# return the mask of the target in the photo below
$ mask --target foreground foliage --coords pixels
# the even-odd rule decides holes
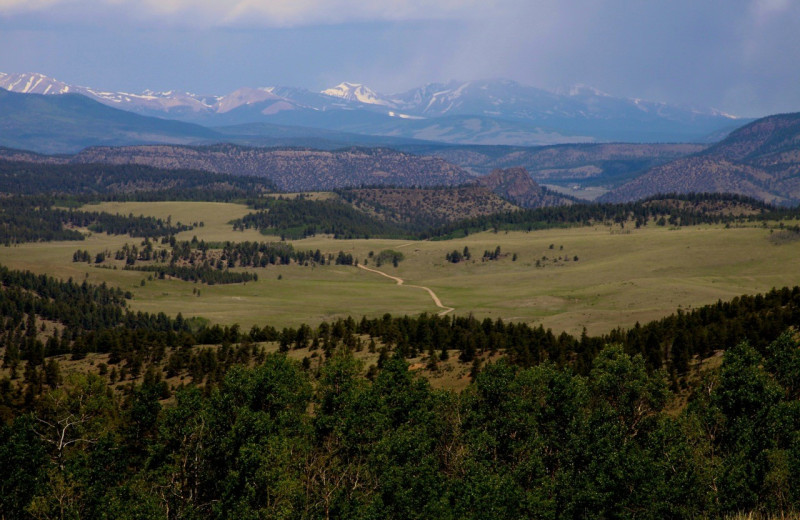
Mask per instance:
[[[770,345],[765,359],[745,341],[727,351],[720,372],[709,375],[697,388],[687,409],[677,418],[664,413],[669,394],[663,372],[648,372],[642,356],[629,356],[613,345],[597,355],[587,377],[548,363],[522,370],[502,360],[488,365],[462,395],[433,391],[424,379],[415,376],[401,358],[387,359],[372,380],[363,378],[358,361],[341,348],[315,373],[277,353],[252,370],[234,366],[210,394],[192,386],[179,390],[172,405],[159,403],[163,383],[154,377],[133,388],[125,399],[116,398],[98,375],[75,376],[35,400],[29,412],[0,427],[0,512],[4,518],[441,518],[685,518],[746,510],[785,511],[800,504],[800,443],[799,344],[789,333]]]

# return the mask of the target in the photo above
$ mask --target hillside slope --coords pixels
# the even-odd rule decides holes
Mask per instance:
[[[560,205],[571,203],[567,198],[550,192],[544,189],[535,182],[525,168],[516,167],[505,169],[496,169],[486,176],[479,178],[478,183],[500,196],[524,208],[535,208]]]
[[[783,204],[794,204],[800,201],[800,112],[766,117],[749,124],[732,133],[726,139],[702,152],[652,168],[643,175],[606,194],[601,200],[612,202],[631,201],[659,193],[719,192],[736,193],[753,197],[769,202]]]
[[[276,149],[254,148],[231,145],[215,145],[198,147],[170,146],[101,147],[85,149],[71,160],[75,163],[139,164],[168,169],[195,169],[216,173],[265,177],[273,182],[278,189],[288,191],[322,190],[367,185],[422,186],[457,185],[465,183],[473,179],[467,172],[438,158],[418,156],[380,148],[373,149],[355,148],[332,151],[304,149]]]
[[[519,209],[514,205],[482,186],[472,185],[446,188],[415,189],[409,188],[360,188],[339,191],[339,195],[357,209],[376,216],[388,222],[404,225],[412,229],[421,229],[455,221]]]
[[[418,153],[439,156],[452,163],[480,174],[487,174],[497,168],[525,167],[537,182],[554,183],[578,183],[582,185],[597,185],[612,186],[621,184],[637,173],[678,158],[697,153],[707,148],[707,145],[684,143],[671,144],[605,143],[601,144],[566,144],[538,147],[478,146],[445,147],[437,146],[409,146],[402,149]]]
[[[157,143],[188,144],[220,139],[220,135],[210,129],[194,124],[143,116],[109,107],[80,95],[70,94],[51,96],[32,94],[19,94],[0,89],[0,146],[26,149],[44,153],[70,153],[92,145],[112,145],[139,143]]]

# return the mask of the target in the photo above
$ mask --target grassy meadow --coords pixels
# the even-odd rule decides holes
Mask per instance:
[[[362,264],[370,252],[393,248],[406,256],[397,268],[385,263],[379,270],[404,279],[405,284],[430,287],[455,314],[523,321],[577,334],[585,327],[591,335],[665,316],[680,308],[686,309],[778,287],[800,285],[800,241],[779,243],[770,239],[770,230],[759,227],[698,226],[673,229],[651,225],[640,229],[601,226],[529,232],[486,232],[451,241],[337,240],[320,236],[292,242],[296,249],[352,253]],[[85,241],[24,244],[0,249],[0,262],[8,267],[98,283],[105,282],[133,292],[132,309],[200,317],[222,324],[293,326],[347,316],[432,313],[439,312],[428,293],[351,266],[273,266],[256,270],[260,280],[243,284],[209,286],[176,280],[148,280],[149,273],[114,269],[71,261],[77,248],[94,254],[106,250],[113,252],[126,243],[138,245],[142,239],[93,233]],[[203,226],[177,235],[179,240],[189,240],[194,236],[207,241],[277,241],[254,230],[234,232],[228,222],[249,212],[244,205],[200,202],[133,202],[92,204],[88,210],[149,215],[184,223],[203,222]],[[445,254],[468,247],[473,259],[456,264],[446,261]],[[499,260],[481,261],[485,250],[494,251],[498,245],[502,251]]]

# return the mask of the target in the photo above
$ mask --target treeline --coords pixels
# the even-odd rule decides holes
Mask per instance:
[[[195,344],[188,324],[180,315],[173,319],[162,313],[154,314],[134,312],[127,309],[126,300],[133,295],[116,288],[72,281],[60,281],[48,276],[11,270],[0,265],[0,347],[4,347],[3,366],[15,376],[22,370],[24,361],[26,403],[30,401],[43,387],[29,382],[37,381],[47,357],[69,354],[73,359],[80,359],[90,352],[110,353],[115,361],[125,359],[131,362],[146,358],[155,352],[163,354],[166,348],[184,344]]]
[[[72,280],[62,281],[46,275],[37,275],[28,271],[11,270],[0,265],[0,291],[2,316],[6,317],[31,312],[47,319],[58,321],[68,327],[87,330],[116,325],[121,321],[121,309],[125,307],[127,298],[132,296],[118,288],[110,288],[104,283],[100,285],[93,285],[86,282],[78,283]]]
[[[595,356],[606,344],[619,344],[629,354],[640,354],[649,370],[665,369],[674,383],[688,371],[693,356],[707,357],[725,346],[744,340],[763,353],[768,343],[789,327],[800,326],[800,287],[773,290],[763,295],[737,297],[732,300],[701,307],[688,312],[679,311],[665,318],[627,329],[618,328],[607,334],[592,337],[586,334],[576,337],[563,332],[558,334],[541,326],[470,317],[433,316],[364,318],[359,322],[354,332],[375,338],[409,358],[422,354],[446,356],[448,351],[457,350],[462,361],[472,362],[478,354],[504,352],[514,364],[527,367],[549,361],[561,366],[572,365],[578,373],[586,374]]]
[[[262,331],[256,326],[238,339],[249,341],[278,341],[286,349],[321,349],[327,356],[339,345],[358,350],[365,348],[364,336],[376,348],[395,353],[407,359],[426,355],[432,367],[455,351],[462,362],[471,363],[483,356],[502,352],[516,366],[531,367],[548,361],[562,367],[570,366],[579,374],[587,374],[595,357],[608,344],[620,345],[629,355],[641,355],[649,371],[665,370],[673,386],[682,381],[689,371],[693,357],[706,358],[729,345],[745,340],[761,353],[787,328],[800,326],[800,287],[773,290],[763,295],[737,297],[730,301],[704,306],[688,312],[679,311],[665,318],[627,329],[619,328],[600,336],[581,335],[576,337],[564,332],[557,333],[543,327],[486,318],[482,320],[469,316],[429,315],[393,317],[387,314],[380,318],[341,319],[315,327],[285,328],[279,332],[268,326]]]
[[[339,251],[337,255],[330,253],[324,254],[319,249],[303,251],[294,249],[292,245],[284,242],[239,242],[207,243],[194,237],[192,241],[177,241],[173,236],[161,238],[162,244],[167,244],[171,247],[158,247],[154,241],[146,238],[139,246],[127,244],[113,253],[107,250],[99,252],[93,257],[85,250],[76,250],[73,254],[73,262],[84,262],[106,267],[109,259],[124,260],[123,269],[153,273],[158,278],[172,277],[187,281],[204,283],[208,285],[238,283],[258,280],[258,274],[247,272],[231,271],[230,268],[264,268],[270,265],[292,265],[311,266],[332,264],[341,265],[355,265],[357,261],[352,254]],[[390,261],[396,266],[403,257],[402,253],[387,250],[373,256],[378,265],[383,261]]]
[[[231,271],[227,269],[213,268],[207,262],[196,266],[181,266],[172,264],[166,265],[149,265],[127,266],[124,269],[151,273],[162,280],[167,277],[177,278],[184,281],[197,282],[203,283],[208,285],[244,283],[258,280],[258,275],[254,273]]]
[[[170,261],[180,261],[193,262],[204,261],[213,256],[230,267],[266,267],[270,265],[288,265],[294,263],[301,265],[324,265],[331,262],[334,258],[332,254],[325,254],[318,250],[297,250],[291,244],[283,242],[253,242],[249,241],[239,242],[209,243],[195,238],[190,241],[171,241],[172,249],[170,256]]]
[[[500,213],[463,220],[428,230],[420,234],[419,238],[434,238],[443,239],[463,237],[468,234],[490,230],[516,230],[531,231],[551,228],[603,224],[625,225],[629,223],[638,228],[649,224],[677,226],[687,226],[703,224],[729,224],[745,222],[800,219],[800,211],[796,208],[777,208],[751,198],[734,194],[703,193],[699,194],[668,194],[655,196],[641,201],[620,204],[602,203],[576,204]]]
[[[688,372],[693,357],[705,358],[727,345],[746,339],[760,352],[786,328],[800,325],[800,287],[773,290],[763,295],[743,296],[685,312],[681,311],[665,318],[627,329],[616,329],[607,334],[593,337],[583,334],[579,337],[525,324],[455,316],[432,316],[363,318],[357,322],[350,318],[320,325],[313,329],[305,326],[298,342],[296,329],[287,328],[280,333],[281,343],[296,348],[324,345],[326,352],[340,344],[356,348],[360,335],[376,340],[388,351],[394,351],[405,357],[428,355],[433,363],[455,351],[463,362],[472,362],[483,353],[504,352],[513,363],[525,367],[549,361],[561,366],[573,366],[578,373],[585,374],[599,351],[607,344],[620,344],[628,354],[641,354],[649,370],[665,369],[674,385]],[[97,338],[115,328],[151,329],[159,334],[165,332],[182,333],[182,344],[191,345],[208,341],[208,337],[199,338],[203,328],[191,332],[184,319],[171,320],[162,314],[156,316],[128,311],[121,291],[100,286],[57,281],[51,278],[13,271],[3,268],[0,272],[1,291],[0,312],[18,325],[30,316],[59,323],[69,330],[70,341],[60,340],[59,353],[108,352],[109,345],[127,342],[121,339],[101,341]],[[274,340],[273,328],[268,325],[263,334],[256,326],[247,335],[236,330],[234,337],[226,336],[231,343],[269,341]],[[341,252],[336,263],[356,263]],[[162,341],[172,347],[179,340],[174,335]],[[211,269],[221,277],[226,272]],[[121,348],[136,348],[134,343]]]
[[[379,237],[384,238],[408,238],[413,235],[398,225],[391,224],[353,208],[349,205],[337,200],[312,200],[302,197],[290,198],[269,198],[251,202],[253,207],[259,210],[233,222],[234,230],[241,230],[255,228],[266,234],[280,235],[282,239],[299,239],[320,234],[327,234],[343,239]]]
[[[12,195],[33,195],[68,196],[82,203],[101,200],[201,200],[224,201],[247,198],[259,193],[274,192],[274,187],[269,180],[259,177],[216,174],[198,170],[178,169],[163,169],[133,164],[116,165],[104,164],[46,164],[0,160],[0,193]]]
[[[324,254],[319,250],[296,250],[291,244],[284,242],[240,242],[208,243],[195,237],[190,241],[177,241],[173,236],[161,238],[161,244],[169,244],[169,247],[159,247],[152,241],[146,238],[139,246],[126,244],[115,252],[105,251],[98,253],[94,258],[94,263],[101,264],[112,257],[116,260],[124,260],[126,268],[138,269],[137,262],[155,262],[139,270],[161,271],[158,263],[167,263],[171,266],[214,268],[221,270],[236,267],[264,268],[270,265],[288,265],[295,264],[305,266],[325,265],[333,263],[342,264],[339,260],[345,256],[349,256],[350,260],[347,264],[353,264],[353,257],[340,251],[337,257],[330,253]],[[77,250],[73,255],[73,262],[92,262],[92,258],[87,251]]]
[[[128,234],[135,237],[156,237],[165,236],[192,229],[190,226],[151,217],[128,215],[120,215],[102,212],[92,212],[52,207],[56,200],[48,197],[9,197],[4,199],[0,211],[0,242],[4,245],[27,242],[61,240],[83,240],[83,234],[72,228],[77,227],[85,227],[93,232],[115,234]]]
[[[744,342],[727,349],[721,368],[699,382],[686,408],[677,415],[666,411],[670,396],[663,373],[646,371],[644,360],[612,345],[601,350],[584,376],[548,363],[522,369],[501,361],[488,364],[462,394],[434,391],[426,380],[413,374],[400,357],[389,357],[369,379],[362,376],[362,366],[343,348],[315,369],[278,354],[266,355],[252,370],[233,365],[216,386],[204,392],[193,385],[177,390],[174,404],[161,405],[165,384],[153,370],[123,399],[107,391],[107,381],[98,375],[73,375],[31,403],[30,412],[0,426],[0,513],[4,518],[43,517],[86,518],[265,518],[420,519],[617,518],[622,519],[717,518],[745,511],[790,516],[800,508],[800,383],[800,345],[788,332],[769,345],[763,355]]]
[[[251,206],[260,210],[234,222],[234,230],[255,228],[267,233],[279,235],[284,239],[300,239],[320,233],[330,234],[337,238],[385,238],[448,239],[488,230],[522,230],[529,231],[559,227],[582,226],[601,224],[631,225],[637,228],[651,224],[663,226],[689,226],[703,224],[730,224],[759,221],[790,220],[800,218],[797,208],[777,208],[751,198],[733,194],[711,194],[673,194],[661,195],[633,203],[618,204],[606,203],[590,203],[503,212],[457,221],[443,225],[419,215],[412,221],[401,224],[390,223],[378,216],[370,215],[338,200],[311,200],[304,197],[289,199],[252,199],[248,201]],[[338,195],[347,200],[347,190],[339,190]]]

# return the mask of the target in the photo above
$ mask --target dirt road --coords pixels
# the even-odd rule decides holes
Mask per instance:
[[[404,284],[404,279],[390,275],[381,271],[364,266],[359,264],[358,267],[364,270],[372,272],[393,280],[399,285],[404,285],[407,287],[422,289],[428,292],[436,306],[442,309],[444,309],[438,313],[439,316],[443,316],[455,310],[454,308],[443,305],[441,301],[434,291],[427,287],[418,285]]]

